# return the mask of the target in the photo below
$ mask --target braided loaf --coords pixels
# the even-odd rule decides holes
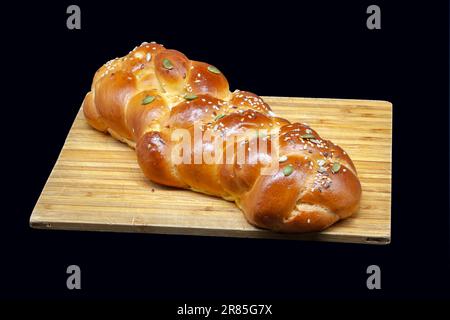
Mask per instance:
[[[146,177],[159,184],[188,189],[221,197],[236,203],[250,223],[257,226],[283,232],[304,232],[321,230],[344,218],[348,217],[358,210],[361,194],[361,188],[354,165],[348,155],[338,146],[329,141],[321,139],[317,133],[305,124],[293,123],[275,116],[268,105],[258,96],[249,92],[239,91],[230,92],[227,80],[217,68],[206,63],[190,60],[181,52],[166,49],[161,45],[154,43],[144,43],[124,57],[111,60],[99,69],[94,77],[92,87],[83,101],[84,114],[89,124],[97,130],[110,133],[114,137],[136,149],[138,162]],[[231,147],[235,151],[239,143],[244,145],[245,158],[254,161],[238,162],[236,154],[230,160],[217,163],[175,162],[172,155],[176,144],[172,135],[175,130],[184,129],[195,136],[194,124],[199,124],[202,132],[209,130],[218,133],[224,138],[251,130],[267,130],[277,133],[275,141],[271,136],[256,135],[243,142],[236,141]],[[251,153],[251,147],[256,140],[267,142],[266,149]],[[200,144],[201,150],[211,150],[216,139],[203,139]],[[270,174],[262,174],[262,169],[267,168],[269,162],[273,164],[274,158],[278,167]],[[194,159],[195,147],[188,151],[184,150],[183,159]]]

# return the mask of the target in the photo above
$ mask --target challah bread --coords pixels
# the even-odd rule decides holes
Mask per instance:
[[[261,98],[249,92],[239,91],[230,92],[227,79],[217,68],[206,63],[189,60],[182,52],[166,49],[157,43],[144,43],[125,56],[110,61],[100,68],[94,76],[91,91],[87,93],[83,103],[84,114],[89,124],[97,130],[110,133],[113,137],[135,148],[139,164],[147,178],[159,184],[192,190],[217,196],[235,202],[250,223],[256,226],[282,232],[305,232],[322,230],[341,219],[347,218],[358,210],[361,194],[361,188],[354,165],[348,155],[338,146],[322,138],[305,124],[293,123],[276,116]],[[180,154],[174,134],[178,130],[183,130],[189,134],[193,148],[182,151],[184,162],[175,161],[173,155]],[[226,152],[220,156],[221,162],[194,161],[200,145],[201,150],[211,150],[219,144]],[[213,132],[222,138],[201,139],[199,145],[195,146],[196,125],[202,133]],[[227,146],[224,140],[233,135],[245,134],[255,129],[258,134],[248,136],[247,140],[238,140]],[[245,153],[246,162],[242,163],[235,151],[230,160],[224,161],[224,156],[242,146]],[[275,163],[276,167],[269,175],[262,172]],[[254,146],[261,146],[264,141],[265,147],[253,152]],[[265,137],[257,132],[269,132]]]

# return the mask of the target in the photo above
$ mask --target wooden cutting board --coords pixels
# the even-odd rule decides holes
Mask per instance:
[[[152,183],[146,179],[141,172],[132,149],[107,135],[96,131],[88,126],[80,109],[69,133],[60,155],[47,181],[30,218],[30,224],[33,228],[130,232],[264,238],[280,238],[360,243],[385,244],[390,243],[391,204],[392,103],[382,101],[263,97],[277,114],[290,120],[308,123],[325,139],[329,139],[344,148],[354,161],[362,184],[362,198],[360,211],[355,216],[341,222],[320,233],[289,235],[262,230],[249,225],[238,208],[231,202],[190,191],[163,187]]]

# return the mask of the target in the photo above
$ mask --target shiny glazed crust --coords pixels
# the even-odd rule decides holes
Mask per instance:
[[[166,49],[157,43],[144,43],[125,56],[108,62],[98,70],[94,77],[93,83],[83,102],[84,115],[90,125],[99,131],[108,132],[115,138],[128,144],[136,150],[138,162],[146,177],[159,184],[188,189],[221,197],[236,203],[250,223],[256,226],[282,232],[305,232],[322,230],[341,219],[347,218],[358,210],[361,194],[361,186],[351,159],[340,147],[327,140],[322,139],[315,131],[304,124],[290,122],[276,116],[260,97],[252,93],[238,90],[231,92],[226,78],[218,69],[206,63],[190,60],[179,51]],[[252,130],[265,130],[278,133],[277,145],[272,146],[278,151],[279,168],[270,175],[261,174],[261,170],[273,158],[271,138],[256,135],[253,139],[265,139],[268,148],[252,155],[246,151],[246,157],[256,157],[254,163],[244,164],[238,162],[235,155],[233,161],[215,164],[173,163],[171,156],[175,143],[171,137],[174,130],[183,128],[194,134],[194,124],[200,124],[203,131],[209,129],[221,133],[223,137]],[[211,148],[214,140],[202,142],[202,148]],[[246,141],[245,150],[250,151],[251,141]],[[194,159],[194,147],[190,156]],[[232,148],[237,148],[237,141]]]

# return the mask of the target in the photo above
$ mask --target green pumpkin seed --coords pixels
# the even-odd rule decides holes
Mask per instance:
[[[207,69],[209,69],[207,70],[213,73],[218,74],[220,74],[221,73],[219,69],[211,65],[209,65]]]
[[[305,134],[301,135],[301,138],[306,139],[313,139],[316,137],[312,134],[306,133],[308,134]]]
[[[332,167],[331,169],[332,173],[336,173],[340,170],[341,166],[342,165],[338,162],[335,162]]]
[[[155,99],[155,97],[153,96],[146,96],[142,101],[142,105],[146,105],[154,101]]]
[[[226,114],[220,114],[216,116],[214,120],[216,121],[226,116],[224,115]]]
[[[169,69],[167,70],[173,69],[173,65],[171,61],[169,59],[165,58],[166,59],[163,59],[162,63],[164,67],[164,68]]]
[[[288,166],[284,167],[283,172],[284,175],[287,176],[291,175],[292,174],[294,170],[292,165],[290,163]]]
[[[191,100],[197,99],[198,97],[198,96],[192,93],[189,93],[185,95],[184,98],[185,99],[190,101]]]

